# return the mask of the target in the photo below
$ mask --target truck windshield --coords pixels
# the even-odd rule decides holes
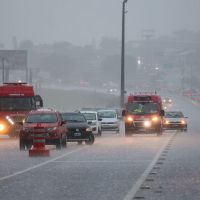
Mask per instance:
[[[139,103],[132,103],[127,105],[127,108],[129,112],[131,112],[136,115],[151,114],[153,114],[158,113],[158,109],[159,109],[157,104],[153,103],[141,103],[137,102]]]
[[[26,111],[35,109],[35,105],[34,100],[32,97],[0,97],[0,111]]]

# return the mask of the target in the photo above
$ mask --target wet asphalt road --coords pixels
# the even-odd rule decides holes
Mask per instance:
[[[199,179],[200,169],[200,139],[199,137],[200,125],[198,116],[200,109],[190,103],[190,102],[179,97],[177,98],[173,109],[181,109],[188,117],[189,125],[189,129],[187,133],[169,131],[164,133],[160,138],[155,135],[135,135],[129,138],[125,138],[122,130],[119,135],[113,132],[109,133],[103,133],[102,137],[96,138],[95,144],[91,146],[83,145],[78,145],[75,143],[69,143],[67,149],[58,151],[52,146],[50,146],[50,158],[28,158],[28,151],[19,151],[17,139],[0,139],[0,199],[5,200],[21,200],[26,199],[35,200],[39,199],[60,200],[117,200],[140,199],[161,199],[168,200],[191,199],[198,200],[200,195]]]

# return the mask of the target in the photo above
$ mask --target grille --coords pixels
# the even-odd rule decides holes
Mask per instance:
[[[22,122],[24,120],[25,116],[19,116],[15,115],[17,116],[11,116],[11,117],[14,121],[15,122]]]
[[[100,124],[116,124],[113,122],[103,122]]]
[[[136,121],[138,122],[134,122],[134,126],[137,127],[144,127],[144,122],[142,121]]]

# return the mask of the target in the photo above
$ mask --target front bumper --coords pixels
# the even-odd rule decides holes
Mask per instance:
[[[57,133],[58,134],[53,133],[55,134],[51,134],[46,132],[44,134],[45,140],[49,142],[49,143],[52,143],[49,141],[51,141],[55,140],[60,139],[61,135]],[[28,133],[21,131],[20,134],[20,138],[27,140],[31,140],[29,141],[33,140],[34,136],[34,135],[33,131],[32,133]]]
[[[83,141],[87,141],[89,137],[89,134],[93,134],[93,132],[91,131],[87,131],[83,130],[85,131],[79,129],[77,132],[76,129],[68,129],[67,140],[69,142]]]
[[[168,124],[164,124],[163,127],[164,130],[186,130],[187,128],[187,124],[175,123],[172,123]]]
[[[101,124],[101,130],[104,131],[118,131],[119,129],[119,124]]]
[[[149,121],[151,122],[149,122],[150,124],[149,126],[145,126],[145,121],[135,121],[131,123],[127,123],[126,121],[125,126],[126,131],[135,132],[153,132],[151,133],[157,132],[161,129],[162,125],[161,122],[157,122],[157,123]]]

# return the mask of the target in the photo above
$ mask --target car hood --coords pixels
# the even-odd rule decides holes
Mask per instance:
[[[117,122],[119,120],[115,118],[102,118],[102,121],[100,122]]]
[[[181,121],[182,120],[186,120],[183,118],[163,118],[166,120],[173,122]]]
[[[24,127],[32,128],[39,127],[49,128],[58,126],[58,124],[56,123],[26,123],[25,122]]]
[[[78,122],[71,123],[67,122],[66,126],[67,124],[67,128],[87,128],[90,126],[88,124],[84,122],[85,123],[76,123]]]

